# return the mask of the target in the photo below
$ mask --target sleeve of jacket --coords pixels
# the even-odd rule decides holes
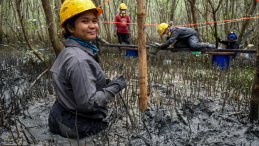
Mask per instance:
[[[176,29],[174,30],[172,31],[174,32],[172,32],[170,37],[167,41],[162,44],[161,49],[165,49],[166,48],[176,40],[177,40],[178,37],[180,33],[180,31]]]
[[[74,97],[78,106],[78,108],[85,112],[88,112],[95,111],[95,107],[102,107],[106,105],[109,101],[115,97],[115,93],[116,95],[121,89],[122,88],[120,84],[118,84],[108,87],[100,89],[102,90],[97,91],[96,87],[97,77],[96,68],[94,64],[90,61],[83,61],[74,66],[71,70],[70,77],[69,79],[71,83],[73,92],[74,93]]]
[[[117,14],[114,19],[114,23],[115,21],[114,26],[114,32],[118,31],[117,30],[117,22],[116,24],[117,20]]]
[[[223,44],[228,45],[228,41],[221,41],[223,40],[220,41],[218,42]]]
[[[239,43],[240,42],[236,41],[235,42],[233,45],[233,49],[239,49]]]

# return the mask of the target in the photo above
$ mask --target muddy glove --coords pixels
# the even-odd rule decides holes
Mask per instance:
[[[112,81],[107,85],[106,89],[111,92],[111,93],[115,95],[116,94],[120,92],[121,90],[125,88],[127,84],[126,83],[125,79],[124,79],[123,75],[119,75],[115,77],[114,77]]]

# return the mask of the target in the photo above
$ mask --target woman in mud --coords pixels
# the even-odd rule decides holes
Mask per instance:
[[[72,138],[77,138],[77,132],[78,130],[79,139],[88,135],[95,134],[101,131],[107,127],[107,123],[102,120],[107,116],[108,111],[105,105],[118,93],[127,86],[123,76],[119,76],[115,73],[113,80],[107,85],[105,75],[95,58],[94,55],[97,51],[97,47],[89,42],[95,39],[99,28],[97,21],[97,17],[102,13],[102,9],[98,8],[89,0],[66,0],[61,7],[60,14],[61,25],[65,30],[64,37],[67,39],[63,41],[64,47],[51,68],[52,76],[55,84],[58,97],[51,110],[49,116],[49,127],[51,132],[62,135],[62,136]]]

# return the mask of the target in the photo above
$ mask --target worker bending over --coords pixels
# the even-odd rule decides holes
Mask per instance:
[[[161,23],[158,27],[158,30],[160,34],[161,35],[168,40],[162,44],[160,44],[161,49],[165,49],[166,48],[177,40],[178,41],[174,44],[174,48],[196,48],[194,49],[201,48],[208,48],[212,49],[216,48],[216,46],[212,44],[204,43],[199,42],[199,34],[193,29],[185,27],[169,27],[169,25],[165,23]]]

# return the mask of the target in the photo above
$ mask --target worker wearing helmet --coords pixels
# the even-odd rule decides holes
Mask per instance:
[[[114,35],[115,37],[118,36],[118,40],[119,44],[123,44],[121,43],[123,42],[127,44],[130,44],[131,28],[129,22],[130,24],[130,19],[128,15],[126,13],[127,8],[126,4],[122,3],[119,5],[120,13],[115,16],[114,21],[115,22],[114,25]],[[120,50],[119,48],[120,53],[122,52],[121,48]]]
[[[227,49],[239,49],[239,42],[237,40],[237,35],[234,33],[236,32],[230,31],[229,30],[228,35],[226,38],[227,38],[227,41],[224,41],[219,38],[218,37],[219,43],[221,43],[227,46]],[[234,54],[236,55],[229,57],[234,59],[236,57],[237,53]]]
[[[221,43],[227,46],[227,49],[239,49],[239,42],[237,40],[237,34],[236,36],[235,32],[231,31],[229,31],[227,38],[226,36],[227,40],[228,41],[224,41],[219,38],[218,38],[220,43]]]
[[[80,138],[93,134],[96,134],[107,127],[107,123],[102,120],[107,117],[108,111],[105,105],[119,93],[122,89],[126,87],[126,83],[122,75],[118,76],[115,72],[113,80],[108,83],[105,76],[94,55],[97,51],[97,48],[90,42],[96,39],[99,27],[97,21],[97,17],[102,13],[102,9],[98,8],[89,0],[66,0],[61,7],[60,14],[61,25],[65,30],[64,37],[67,39],[63,40],[64,47],[54,63],[51,69],[53,79],[56,89],[57,97],[57,101],[54,103],[49,115],[49,119],[48,119],[50,131],[65,137],[73,138],[73,139],[77,138],[77,133]]]
[[[212,44],[202,43],[198,41],[199,36],[197,32],[193,29],[185,27],[169,27],[169,25],[165,23],[161,23],[158,27],[159,34],[163,36],[163,37],[167,39],[163,44],[160,44],[161,49],[167,48],[169,45],[173,43],[177,40],[177,41],[174,45],[175,48],[212,48],[216,48],[215,45]]]

